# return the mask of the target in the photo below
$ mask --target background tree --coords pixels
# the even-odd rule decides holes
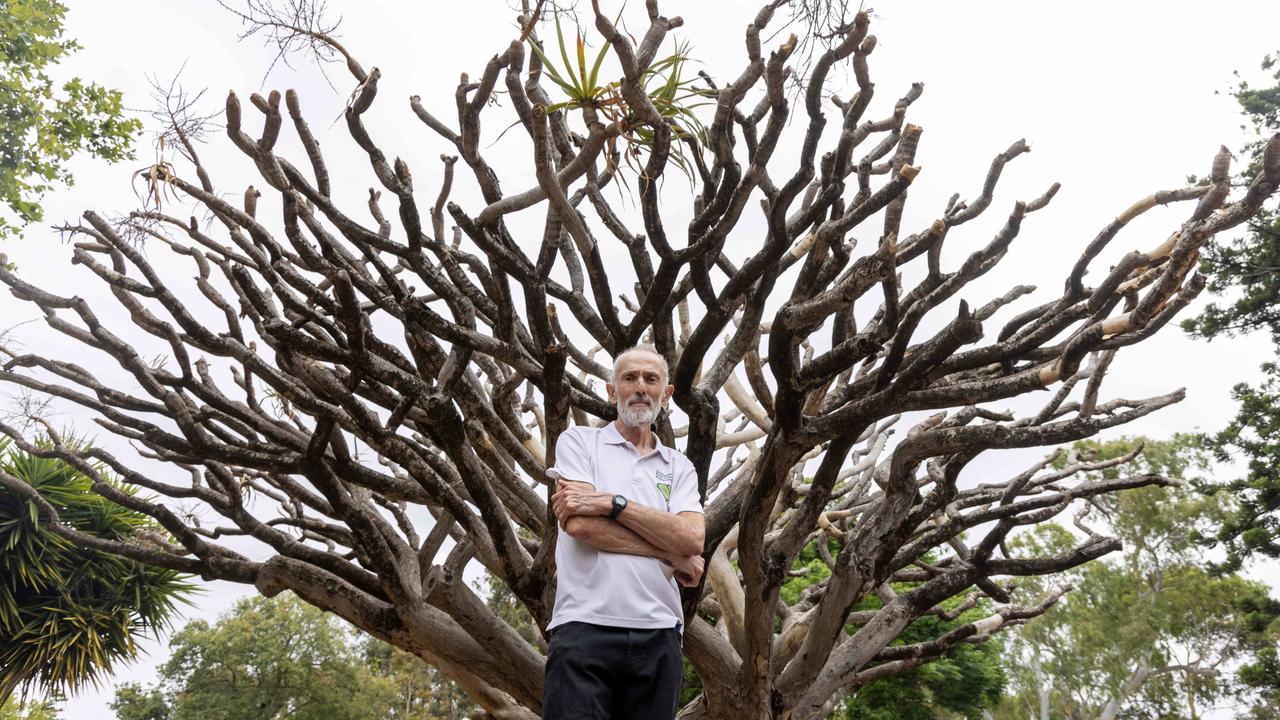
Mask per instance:
[[[474,716],[478,708],[460,687],[437,669],[423,662],[419,658],[373,638],[365,640],[363,653],[377,673],[394,684],[397,694],[388,718],[404,718],[408,720],[465,720]]]
[[[0,0],[0,198],[11,214],[7,217],[0,215],[0,240],[20,230],[26,224],[42,220],[41,196],[56,184],[73,182],[65,163],[80,151],[113,162],[133,157],[132,141],[142,128],[140,120],[126,117],[119,92],[76,78],[66,81],[58,91],[48,74],[52,67],[79,48],[76,43],[62,35],[66,7],[56,0]]]
[[[1213,575],[1206,568],[1200,532],[1217,526],[1229,508],[1223,494],[1203,495],[1187,486],[1177,488],[1142,488],[1098,499],[1090,506],[1124,542],[1124,553],[1074,570],[1051,582],[1070,582],[1076,588],[1053,613],[1034,620],[1010,636],[1008,664],[1014,692],[994,715],[1001,720],[1058,718],[1100,720],[1136,718],[1195,719],[1217,706],[1237,704],[1242,708],[1268,705],[1268,684],[1275,685],[1262,666],[1274,657],[1280,634],[1280,603],[1270,599],[1266,586],[1235,575]],[[1191,482],[1207,468],[1207,455],[1192,435],[1163,442],[1126,440],[1078,443],[1071,452],[1088,456],[1096,462],[1129,456],[1144,472],[1157,472]],[[1014,542],[1053,550],[1079,542],[1071,532],[1050,524]],[[1042,580],[1033,580],[1019,592],[1040,593]],[[1102,475],[1119,473],[1121,466],[1099,470]]]
[[[1237,499],[1236,508],[1213,536],[1228,549],[1224,570],[1236,570],[1251,554],[1280,559],[1280,367],[1275,360],[1261,364],[1262,381],[1237,384],[1232,393],[1240,405],[1236,418],[1212,440],[1221,461],[1242,460],[1248,464],[1245,476],[1219,485]],[[1211,304],[1198,317],[1185,321],[1182,326],[1194,335],[1210,338],[1262,331],[1268,332],[1280,356],[1280,213],[1266,207],[1247,223],[1245,236],[1219,240],[1207,247],[1200,267],[1208,279],[1208,290],[1226,301]],[[1241,80],[1234,93],[1249,124],[1259,137],[1243,149],[1249,160],[1240,172],[1238,182],[1249,182],[1265,163],[1266,137],[1280,130],[1280,54],[1265,57],[1261,67],[1276,83],[1258,88]]]
[[[802,96],[789,100],[785,80],[798,37],[765,49],[783,0],[767,3],[746,28],[743,66],[693,76],[682,53],[658,56],[681,23],[648,1],[634,39],[594,5],[576,39],[540,34],[531,9],[492,59],[442,104],[411,98],[409,107],[455,156],[446,156],[427,196],[427,166],[393,155],[367,123],[383,71],[362,64],[302,0],[279,9],[254,1],[242,13],[247,33],[344,63],[355,88],[341,117],[379,185],[358,214],[331,184],[331,169],[294,92],[250,96],[263,128],[254,138],[238,95],[227,96],[226,134],[260,176],[233,202],[219,190],[180,121],[171,128],[187,159],[148,168],[146,182],[178,200],[111,222],[90,211],[75,233],[74,262],[110,289],[121,310],[48,291],[0,269],[0,282],[41,309],[48,324],[125,374],[108,382],[54,352],[9,351],[0,380],[85,407],[109,430],[183,472],[177,480],[139,471],[136,461],[103,451],[88,454],[158,497],[145,506],[182,547],[113,546],[125,557],[250,585],[269,597],[285,590],[438,667],[493,717],[533,718],[541,701],[544,656],[463,581],[469,562],[485,566],[526,609],[541,635],[551,617],[555,531],[544,473],[566,424],[609,422],[616,412],[599,393],[612,355],[649,338],[670,363],[676,406],[658,430],[693,460],[707,504],[706,586],[688,592],[685,649],[705,691],[681,710],[687,718],[823,718],[849,694],[1047,611],[1061,592],[1011,603],[1012,578],[1059,573],[1120,548],[1118,539],[1089,534],[1071,548],[1042,555],[1011,552],[1008,533],[1117,490],[1172,482],[1157,473],[1098,477],[1086,461],[961,483],[961,472],[986,451],[1071,443],[1178,402],[1181,391],[1144,399],[1105,399],[1100,390],[1114,353],[1157,332],[1203,289],[1195,264],[1205,241],[1252,218],[1280,183],[1280,138],[1269,145],[1256,179],[1233,195],[1226,152],[1213,159],[1209,184],[1140,197],[1100,230],[1050,295],[1020,308],[1027,285],[994,296],[976,286],[1058,187],[1010,204],[1002,225],[953,265],[942,249],[994,204],[1003,168],[1030,148],[1020,140],[996,156],[974,196],[945,204],[926,226],[903,226],[922,128],[905,120],[921,86],[878,108],[868,65],[876,43],[865,12],[840,26],[809,67]],[[1189,202],[1185,222],[1085,281],[1092,262],[1141,213],[1172,202]],[[925,640],[895,643],[912,622],[976,591],[994,601],[990,614]],[[820,536],[836,539],[839,552],[819,554],[831,573],[789,605],[780,595],[796,556]],[[833,97],[826,83],[833,67],[851,66],[856,89]],[[57,442],[31,451],[79,463],[86,453]],[[481,127],[510,127],[500,152],[487,149]],[[853,609],[872,595],[883,602],[846,632]],[[624,184],[634,193],[634,212],[612,199]],[[705,596],[717,600],[710,618],[693,613]],[[662,182],[684,165],[693,183]]]
[[[169,704],[162,691],[157,687],[148,688],[132,683],[124,683],[118,687],[110,707],[117,720],[170,720],[171,712]]]
[[[242,600],[211,625],[202,621],[194,621],[170,638],[171,659],[160,668],[160,681],[151,687],[128,683],[118,688],[111,707],[119,720],[267,720],[271,718],[349,720],[368,718],[400,720],[462,720],[471,716],[476,709],[463,691],[436,670],[415,657],[370,637],[362,637],[340,620],[287,594],[270,599],[256,598]]]
[[[177,572],[102,551],[125,543],[138,546],[169,547],[164,532],[147,514],[131,509],[144,502],[131,489],[115,481],[101,464],[76,466],[11,447],[7,438],[0,445],[0,702],[26,683],[51,691],[71,691],[109,675],[118,662],[137,657],[140,636],[161,631],[174,618],[176,606],[190,598],[192,586]],[[48,444],[38,443],[31,447],[49,449]]]
[[[54,703],[42,700],[21,700],[12,696],[0,703],[0,720],[58,720],[59,717]]]
[[[112,706],[120,720],[168,719],[187,720],[226,718],[369,720],[393,717],[397,691],[394,684],[367,664],[359,642],[341,620],[286,595],[271,599],[257,598],[241,600],[213,625],[197,619],[175,634],[170,641],[172,656],[160,670],[163,690],[124,686]]]

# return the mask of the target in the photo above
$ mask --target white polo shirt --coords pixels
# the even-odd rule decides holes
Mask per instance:
[[[622,628],[647,629],[675,627],[683,621],[679,592],[672,568],[653,558],[599,551],[559,529],[556,550],[557,578],[556,598],[549,629],[572,620]],[[655,450],[643,455],[610,423],[601,429],[573,425],[560,435],[557,442],[555,470],[564,479],[592,483],[597,491],[624,495],[628,501],[673,513],[702,511],[695,468],[684,455],[657,442]]]

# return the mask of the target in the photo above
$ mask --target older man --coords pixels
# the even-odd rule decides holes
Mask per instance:
[[[650,427],[673,393],[665,360],[650,347],[636,347],[619,354],[614,363],[613,382],[606,385],[610,401],[617,405],[618,419],[602,428],[571,427],[558,438],[555,464],[547,474],[558,482],[552,501],[561,528],[556,549],[557,587],[544,689],[543,718],[576,719],[674,718],[682,672],[681,630],[683,617],[677,584],[695,586],[701,579],[704,524],[696,474],[691,462],[679,452],[662,445]]]

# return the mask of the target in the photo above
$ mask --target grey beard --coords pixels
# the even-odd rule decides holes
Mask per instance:
[[[651,405],[643,408],[633,407],[628,400],[627,402],[619,402],[617,407],[619,416],[624,425],[631,427],[647,427],[656,420],[658,413],[658,408]]]

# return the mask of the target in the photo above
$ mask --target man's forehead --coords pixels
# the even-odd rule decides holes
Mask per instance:
[[[651,370],[655,372],[661,372],[662,366],[662,359],[650,351],[636,350],[623,355],[618,362],[618,368],[619,372]]]

